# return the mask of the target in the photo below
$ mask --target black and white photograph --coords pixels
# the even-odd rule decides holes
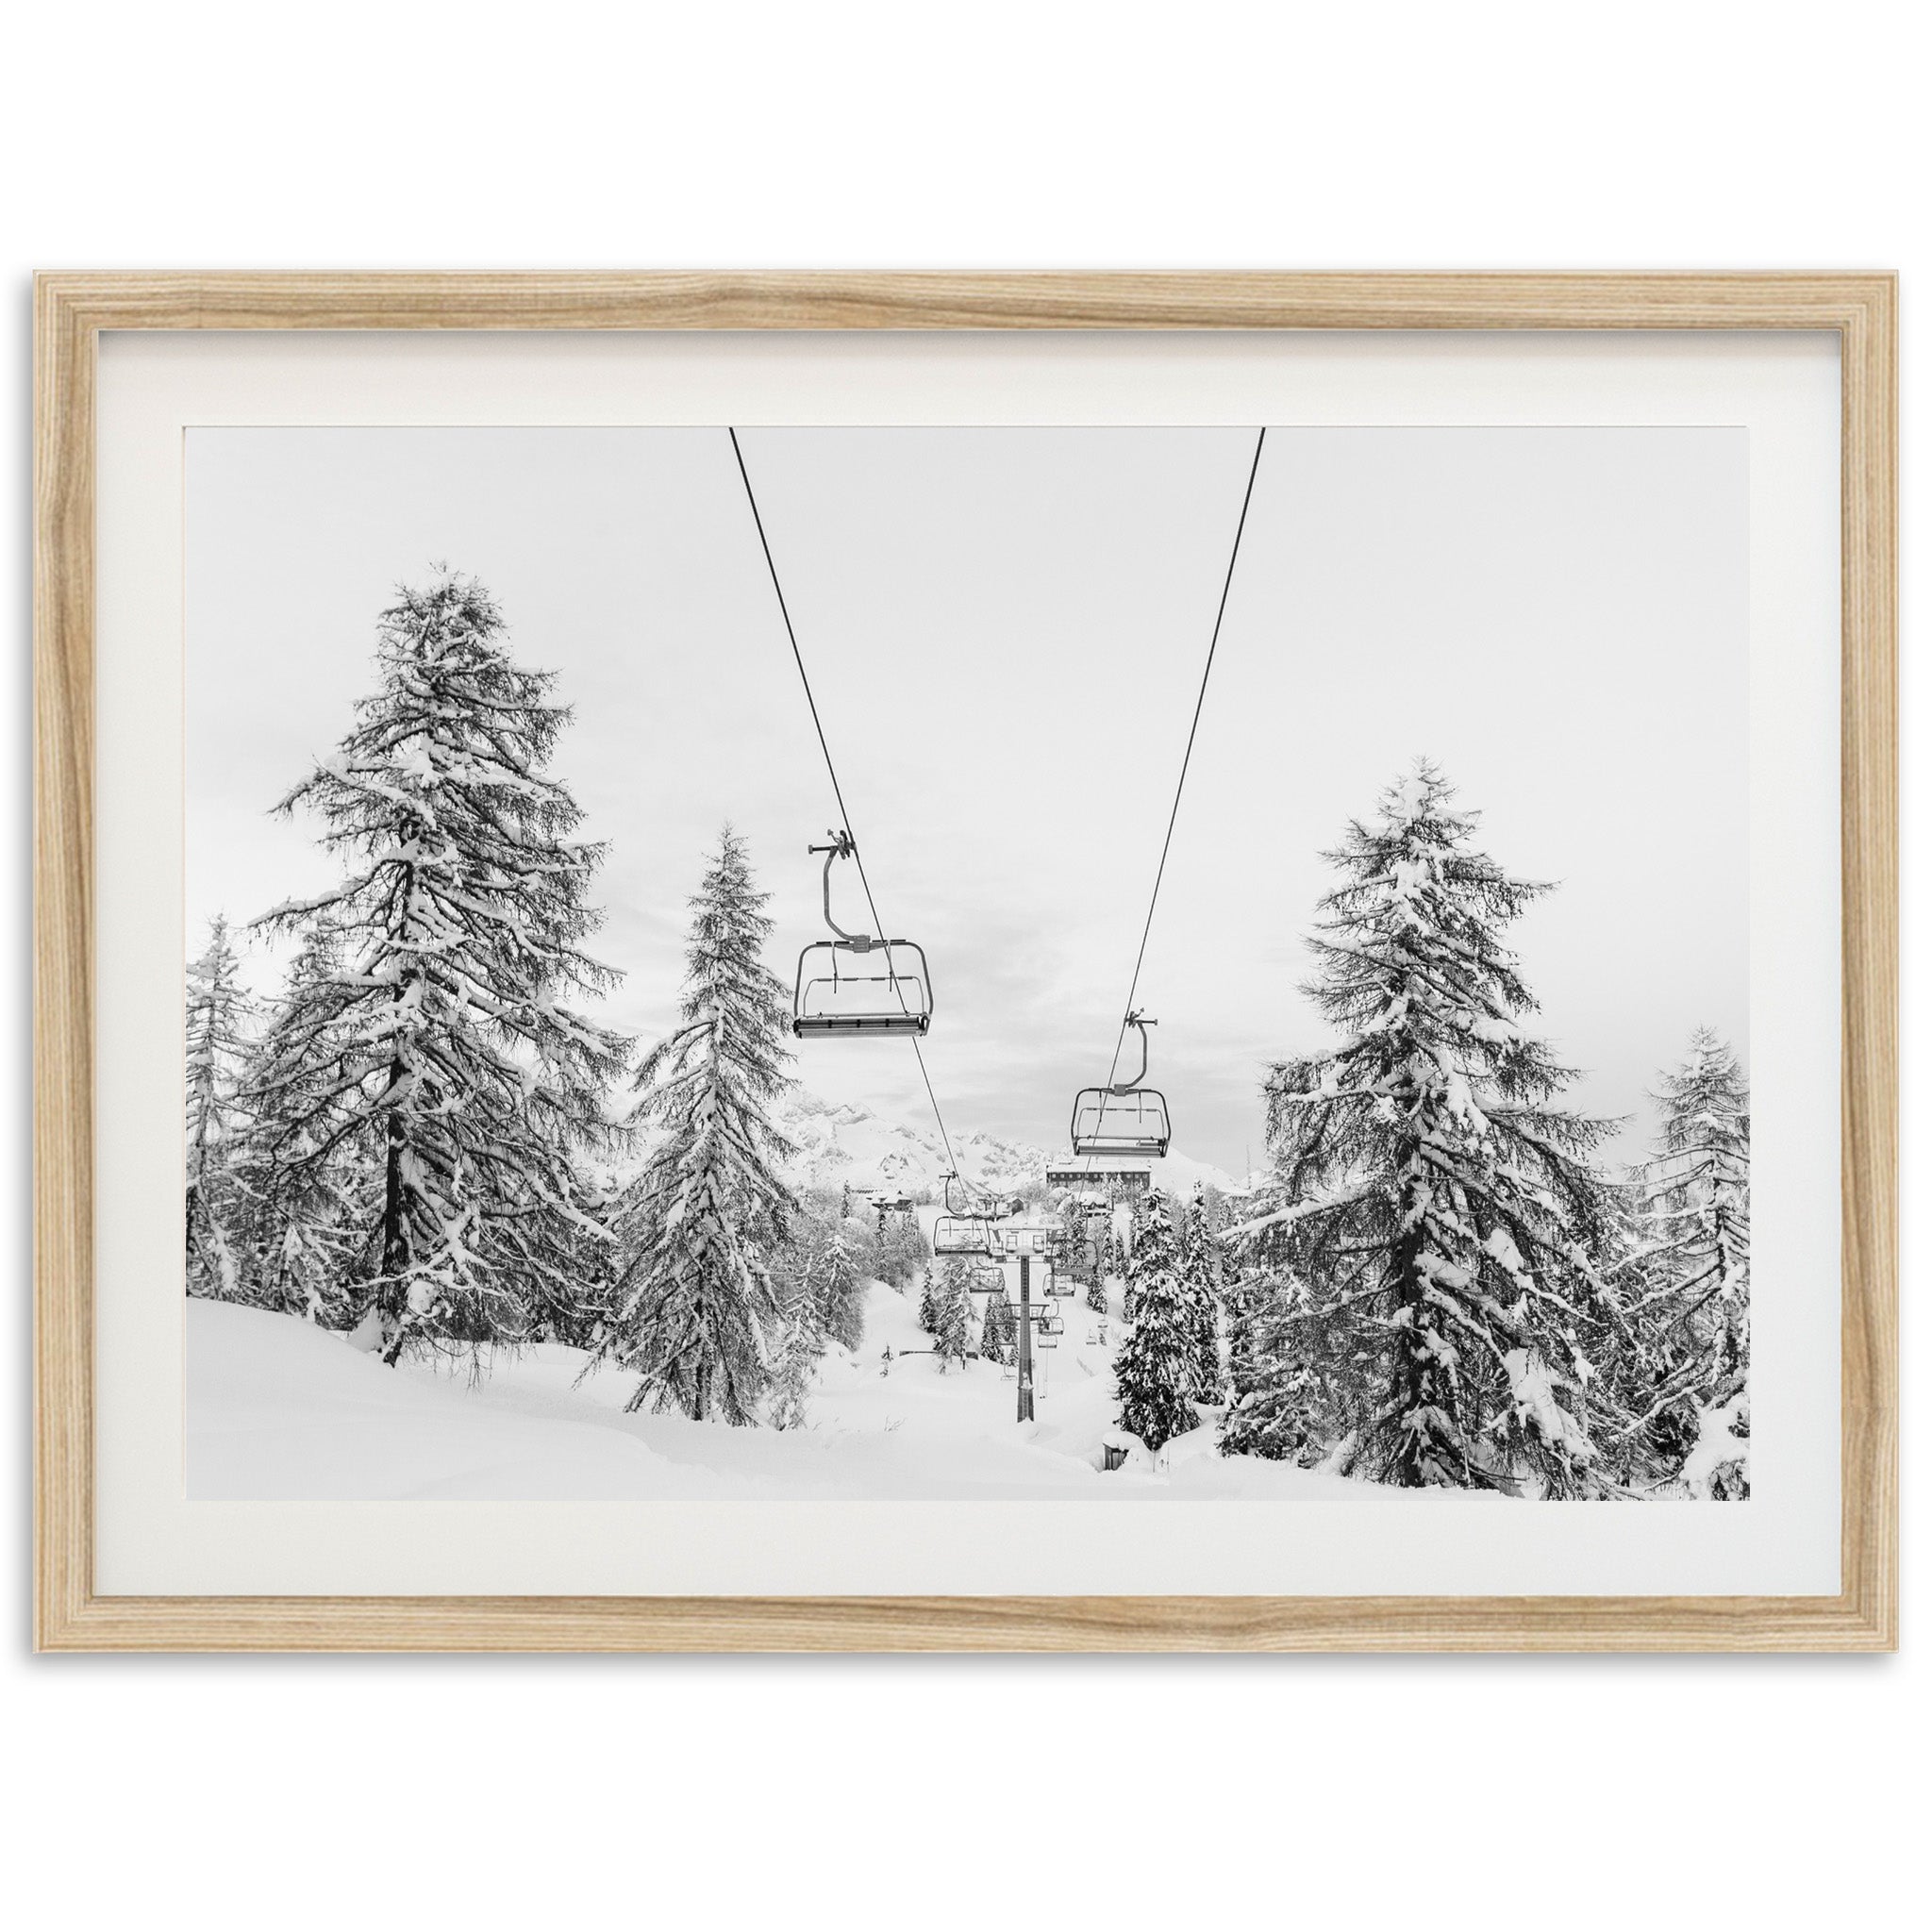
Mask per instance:
[[[7,1674],[10,1921],[38,1932],[191,1915],[198,1932],[1114,1932],[1252,1921],[1297,1931],[1890,1932],[1914,1917],[1932,1674],[1906,1546],[1927,1494],[1923,1214],[1928,702],[1910,623],[1932,521],[1899,514],[1932,405],[1923,13],[1885,0],[1824,8],[1051,5],[264,8],[195,0],[164,10],[28,8],[9,23],[15,544],[14,1049],[16,1630]]]
[[[1750,1498],[1746,438],[1704,428],[202,428],[187,437],[185,1205],[189,1495],[202,1499],[1334,1501],[1427,1490],[1506,1502]]]

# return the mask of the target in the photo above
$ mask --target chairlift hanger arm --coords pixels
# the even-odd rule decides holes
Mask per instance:
[[[875,941],[872,934],[848,934],[833,918],[830,901],[830,874],[833,862],[838,858],[855,858],[857,848],[847,829],[828,831],[829,844],[808,846],[808,855],[824,854],[823,891],[824,916],[828,928],[842,941],[859,951],[870,950],[874,944],[883,942],[883,934]]]
[[[1146,1018],[1137,1009],[1127,1014],[1123,1024],[1124,1029],[1130,1027],[1136,1029],[1140,1040],[1141,1058],[1139,1070],[1132,1077],[1123,1082],[1109,1081],[1108,1091],[1117,1095],[1124,1095],[1137,1090],[1144,1080],[1148,1070],[1149,1042],[1146,1029],[1159,1023]]]

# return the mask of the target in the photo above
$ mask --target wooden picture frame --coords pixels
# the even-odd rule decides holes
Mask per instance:
[[[1897,287],[1888,275],[49,275],[38,278],[36,313],[36,1639],[44,1650],[1874,1650],[1895,1648],[1897,1628]],[[104,1597],[93,1586],[93,715],[95,357],[102,331],[1083,329],[1832,331],[1842,346],[1842,1379],[1840,1588],[1835,1597]]]

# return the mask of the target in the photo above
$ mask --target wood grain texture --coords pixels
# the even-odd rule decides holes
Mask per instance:
[[[1897,1505],[1897,284],[1890,275],[52,275],[36,287],[36,1641],[43,1650],[1871,1651],[1896,1648]],[[102,329],[1653,329],[1831,330],[1842,346],[1843,1073],[1842,1579],[1838,1596],[1538,1597],[103,1598],[92,1588],[92,749],[94,355]]]

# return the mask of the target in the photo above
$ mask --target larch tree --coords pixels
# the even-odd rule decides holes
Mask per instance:
[[[378,622],[375,690],[358,703],[353,729],[278,808],[318,814],[325,846],[345,863],[345,877],[329,891],[283,905],[258,923],[275,932],[326,924],[341,953],[341,967],[297,989],[281,1018],[291,1038],[311,1040],[329,1063],[326,1080],[293,1065],[278,1087],[258,1081],[258,1100],[280,1124],[276,1158],[301,1173],[348,1155],[373,1173],[374,1264],[359,1289],[387,1362],[409,1347],[524,1339],[530,1308],[569,1268],[567,1229],[583,1224],[574,1154],[610,1144],[602,1092],[628,1058],[629,1042],[584,1015],[572,996],[602,992],[618,976],[582,950],[602,919],[587,897],[604,848],[573,838],[583,813],[567,788],[546,771],[571,712],[551,698],[556,676],[513,662],[501,612],[476,581],[444,572],[424,589],[404,588]]]
[[[1555,1098],[1573,1076],[1521,1024],[1537,1004],[1499,933],[1548,887],[1511,878],[1473,843],[1476,819],[1453,808],[1451,787],[1426,763],[1386,793],[1374,822],[1354,824],[1331,859],[1343,876],[1323,901],[1316,979],[1307,990],[1341,1038],[1331,1051],[1274,1065],[1266,1083],[1273,1179],[1263,1210],[1242,1228],[1244,1257],[1299,1276],[1308,1293],[1300,1314],[1324,1347],[1311,1361],[1349,1406],[1353,1471],[1401,1486],[1452,1485],[1557,1496],[1595,1495],[1614,1489],[1598,1440],[1619,1424],[1610,1358],[1631,1345],[1628,1320],[1594,1263],[1613,1209],[1607,1186],[1589,1159],[1609,1127],[1559,1108]]]
[[[1629,1282],[1633,1321],[1642,1342],[1643,1376],[1630,1393],[1637,1413],[1630,1428],[1654,1474],[1674,1475],[1696,1449],[1709,1416],[1734,1407],[1746,1392],[1749,1362],[1750,1206],[1750,1101],[1748,1081],[1733,1049],[1708,1028],[1698,1028],[1683,1063],[1666,1073],[1654,1098],[1660,1126],[1651,1155],[1632,1172],[1633,1240],[1619,1271]],[[1718,1493],[1740,1495],[1742,1479],[1725,1477]],[[1740,1412],[1729,1424],[1735,1434],[1749,1426]]]
[[[254,1007],[241,981],[239,961],[225,916],[210,921],[208,946],[186,970],[186,1151],[185,1237],[188,1291],[192,1294],[231,1300],[245,1299],[244,1258],[239,1244],[239,1206],[233,1158],[235,1142],[246,1115],[239,1094],[240,1073],[250,1048],[247,1031]]]
[[[600,1351],[641,1377],[627,1408],[652,1407],[738,1426],[757,1423],[771,1373],[771,1350],[783,1318],[773,1273],[799,1207],[778,1171],[792,1150],[773,1123],[772,1107],[791,1085],[784,1037],[790,997],[761,958],[772,925],[741,838],[726,824],[691,905],[680,1025],[642,1059],[631,1125],[655,1137],[644,1165],[624,1198],[617,1218],[624,1256],[615,1317]]]
[[[357,1318],[359,1284],[370,1275],[375,1231],[375,1197],[379,1170],[354,1134],[335,1134],[340,1123],[329,1102],[358,1047],[346,1014],[325,992],[341,969],[337,936],[325,923],[306,927],[277,1001],[244,1066],[240,1091],[250,1115],[238,1143],[235,1167],[250,1237],[252,1301],[333,1327],[348,1326]]]
[[[1129,1330],[1114,1361],[1119,1424],[1157,1454],[1171,1439],[1197,1427],[1200,1419],[1193,1404],[1200,1368],[1198,1314],[1194,1298],[1182,1276],[1180,1240],[1166,1194],[1152,1189],[1141,1203],[1127,1264],[1132,1308]]]

